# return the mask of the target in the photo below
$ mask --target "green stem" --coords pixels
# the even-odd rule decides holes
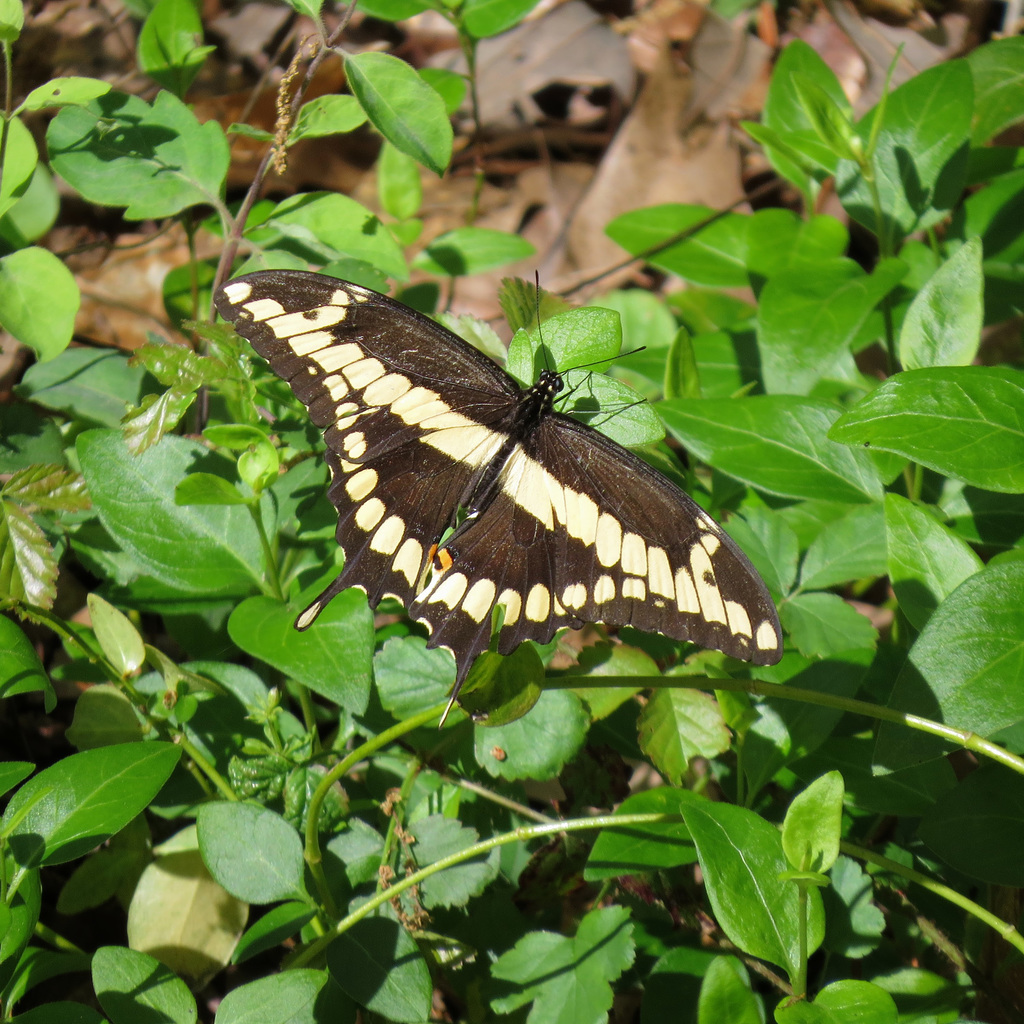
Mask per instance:
[[[1003,939],[1020,953],[1024,954],[1024,938],[1014,925],[1003,920],[985,908],[953,889],[895,861],[869,850],[846,841],[840,841],[840,849],[851,857],[865,861],[916,884],[933,894],[955,905],[991,928]]]
[[[442,703],[399,723],[356,748],[325,775],[315,790],[308,807],[307,815],[304,856],[314,880],[322,904],[334,918],[338,917],[323,868],[318,826],[322,806],[333,784],[343,778],[353,766],[378,750],[410,732],[439,718],[446,705]]]
[[[258,499],[246,505],[256,526],[264,556],[266,574],[269,578],[272,593],[270,595],[283,602],[285,598],[278,570],[277,560],[265,528],[260,508],[260,503]]]
[[[181,732],[176,738],[176,741],[200,770],[206,778],[208,778],[223,796],[230,801],[236,801],[239,799],[228,783],[211,763],[205,757],[198,748],[187,739]]]
[[[794,998],[802,998],[806,995],[807,979],[808,943],[807,939],[808,913],[808,887],[810,883],[804,880],[796,881],[798,892],[798,953],[799,957],[797,975],[792,979],[793,993]]]
[[[682,820],[680,815],[654,813],[648,814],[605,815],[597,817],[556,822],[546,825],[524,826],[465,848],[403,878],[387,889],[376,894],[336,924],[331,932],[304,948],[287,964],[290,969],[304,966],[317,958],[333,940],[368,915],[403,892],[445,869],[486,854],[496,848],[518,842],[527,842],[540,837],[566,832],[644,824],[678,822]]]
[[[12,114],[13,86],[12,75],[11,44],[9,40],[4,40],[2,47],[4,66],[4,113],[2,125],[0,125],[0,190],[2,187],[9,133],[9,127]]]

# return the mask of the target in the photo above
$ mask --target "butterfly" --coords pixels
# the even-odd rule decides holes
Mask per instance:
[[[542,370],[534,386],[523,388],[497,364],[436,322],[381,293],[324,275],[289,270],[252,273],[228,282],[216,294],[216,308],[288,384],[324,434],[331,477],[328,495],[338,512],[337,539],[346,556],[340,576],[296,619],[296,629],[307,629],[334,595],[351,586],[364,590],[372,608],[390,595],[429,631],[427,647],[446,647],[457,663],[449,710],[477,656],[492,644],[492,625],[498,623],[496,650],[508,655],[526,640],[548,643],[558,629],[596,622],[657,632],[758,664],[775,664],[782,655],[781,631],[774,603],[754,567],[716,521],[647,463],[603,434],[553,408],[564,382],[557,371]]]

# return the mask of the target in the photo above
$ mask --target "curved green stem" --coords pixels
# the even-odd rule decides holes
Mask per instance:
[[[263,553],[267,577],[268,575],[273,598],[283,602],[285,598],[278,569],[276,556],[267,534],[258,499],[246,506],[255,524]]]
[[[188,755],[204,775],[215,786],[222,796],[231,801],[237,801],[238,797],[224,778],[199,750],[196,746],[189,741],[183,733],[179,733],[175,740]]]

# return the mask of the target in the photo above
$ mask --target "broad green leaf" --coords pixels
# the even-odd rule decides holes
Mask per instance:
[[[744,951],[778,965],[793,977],[799,963],[798,916],[798,891],[794,884],[780,880],[779,876],[788,867],[783,853],[781,836],[775,826],[747,809],[722,803],[702,802],[683,805],[682,813],[695,843],[709,898],[717,921],[731,941]],[[821,943],[825,927],[820,898],[814,889],[807,893],[807,952],[812,953]]]
[[[780,595],[788,594],[795,580],[799,550],[799,541],[795,532],[784,519],[773,510],[752,507],[745,510],[742,515],[733,515],[724,524],[727,532],[750,560],[772,593]]]
[[[858,124],[858,135],[867,140],[877,129],[877,143],[872,159],[881,209],[882,224],[877,223],[871,190],[857,162],[841,160],[836,175],[837,193],[849,215],[883,239],[883,251],[891,251],[909,234],[932,226],[948,216],[960,197],[965,179],[970,124],[974,108],[973,85],[969,67],[964,60],[952,60],[924,70],[887,96],[880,127],[874,125],[880,107],[876,107]]]
[[[0,7],[0,39],[5,44],[13,43],[20,36],[24,23],[24,11],[22,6],[12,0],[4,0]]]
[[[933,613],[911,649],[888,702],[892,709],[922,715],[986,737],[1024,720],[1024,696],[1018,683],[1024,675],[1024,617],[1019,613],[1024,604],[1024,562],[1017,560],[988,565],[967,579],[943,601]],[[875,756],[877,764],[892,771],[943,754],[943,744],[930,736],[884,722],[879,729]]]
[[[387,21],[398,21],[405,20],[430,8],[427,0],[359,0],[358,7],[374,17]]]
[[[39,410],[26,403],[12,403],[0,406],[0,473],[9,473],[39,464],[61,464],[65,462],[63,438],[53,418],[42,414]]]
[[[288,144],[292,145],[302,139],[323,137],[351,132],[366,122],[367,115],[353,95],[328,94],[316,97],[303,105],[300,109],[295,125],[288,137]]]
[[[194,1024],[198,1018],[196,1003],[186,984],[161,962],[144,953],[121,946],[104,946],[95,951],[92,964],[92,981],[99,1003],[112,1022],[151,1020],[173,1021],[177,1024]]]
[[[1024,372],[1000,367],[967,366],[927,368],[895,374],[835,422],[828,434],[832,440],[858,448],[869,446],[900,454],[931,469],[982,488],[1009,493],[1024,493]]]
[[[673,947],[659,957],[645,980],[643,1000],[641,1007],[640,1024],[661,1024],[679,1019],[681,1007],[694,1007],[698,1001],[701,983],[716,955],[715,951],[682,945]]]
[[[842,823],[844,790],[842,777],[838,771],[832,771],[815,780],[812,784],[796,795],[787,810],[782,829],[783,849],[790,865],[799,871],[829,872],[838,858]]]
[[[745,261],[750,218],[735,214],[723,215],[707,207],[677,204],[666,204],[634,210],[613,219],[604,229],[611,239],[635,256],[644,256],[648,262],[695,284],[711,287],[745,287],[748,283]],[[687,234],[683,240],[673,241],[676,235]]]
[[[574,937],[567,937],[545,931],[534,931],[525,936],[491,966],[492,977],[508,983],[509,994],[491,998],[490,1005],[495,1012],[504,1014],[531,1003],[527,1024],[603,1024],[612,1005],[613,993],[611,985],[634,961],[633,925],[626,908],[614,906],[590,911],[581,921]]]
[[[21,383],[16,386],[16,394],[48,409],[59,411],[73,418],[110,427],[117,427],[129,406],[140,401],[144,370],[130,365],[127,357],[120,352],[78,348],[66,350],[49,362],[35,364],[26,371]]]
[[[851,259],[822,260],[810,273],[807,266],[781,272],[767,282],[761,293],[758,339],[765,388],[770,393],[808,394],[822,378],[842,371],[840,360],[845,356],[849,360],[852,345],[880,300],[896,286],[905,273],[904,265],[895,259],[881,263],[867,276]]]
[[[439,907],[464,907],[471,898],[480,895],[497,876],[500,866],[494,850],[491,855],[465,861],[448,868],[423,881],[419,887],[424,907],[429,910]],[[433,814],[418,820],[408,828],[415,840],[409,851],[409,856],[418,869],[426,867],[446,857],[456,854],[480,840],[477,832],[442,814]]]
[[[0,597],[46,609],[51,608],[56,597],[57,565],[52,547],[40,527],[20,505],[0,497]]]
[[[82,105],[110,91],[110,84],[99,79],[74,76],[68,76],[54,79],[32,90],[26,98],[22,106],[24,110],[32,111],[68,105]]]
[[[482,273],[533,255],[536,250],[530,242],[520,236],[489,228],[463,227],[451,230],[434,239],[414,259],[413,264],[416,268],[437,275],[461,276]]]
[[[182,506],[193,505],[240,505],[249,504],[250,500],[240,492],[237,486],[223,477],[210,473],[192,473],[185,477],[176,485],[174,495],[175,503]]]
[[[400,1024],[422,1024],[430,1015],[432,985],[426,963],[415,942],[398,922],[385,917],[369,917],[361,920],[337,937],[326,951],[328,969],[336,982],[357,1004]]]
[[[5,761],[0,763],[0,796],[6,796],[9,791],[34,771],[34,766],[30,762],[18,761]]]
[[[918,835],[935,855],[959,872],[989,884],[1019,887],[1024,883],[1024,866],[1016,854],[1024,840],[1024,784],[1016,773],[1006,771],[1003,766],[987,763],[961,779],[956,787],[943,795],[925,815],[919,826]]]
[[[97,640],[104,654],[123,678],[135,674],[144,662],[145,654],[143,639],[128,618],[97,594],[88,594],[87,603]]]
[[[813,267],[816,275],[844,255],[849,245],[848,231],[838,219],[825,215],[816,215],[806,220],[788,209],[761,209],[751,217],[748,231],[747,266],[752,284],[757,288],[762,280],[768,280],[781,273],[802,267],[805,271]]]
[[[106,1019],[97,1011],[90,1006],[80,1003],[61,1000],[43,1004],[11,1018],[12,1024],[107,1024]]]
[[[57,257],[47,250],[34,246],[16,251],[0,259],[0,324],[16,339],[34,350],[40,361],[51,360],[66,349],[71,339],[81,298],[77,284],[72,274]]]
[[[130,220],[170,217],[196,204],[219,203],[229,163],[229,151],[223,131],[215,119],[201,125],[191,110],[169,92],[159,91],[151,106],[140,98],[112,91],[84,105],[62,108],[47,128],[47,143],[53,169],[86,199],[106,206],[127,207],[124,216]],[[117,174],[110,173],[111,165],[117,166]]]
[[[464,101],[468,88],[466,77],[445,68],[431,67],[418,68],[420,77],[438,92],[444,102],[446,111],[450,116],[455,114]]]
[[[453,132],[442,98],[407,63],[389,54],[374,52],[364,52],[345,56],[345,70],[348,84],[372,123],[390,143],[439,175],[443,174],[451,158]]]
[[[751,989],[749,976],[744,966],[736,957],[720,956],[709,964],[701,986],[698,1004],[697,1024],[722,1024],[727,1021],[731,1024],[763,1024],[761,1002]]]
[[[311,262],[329,263],[343,257],[351,257],[373,265],[378,271],[403,281],[409,276],[404,257],[389,230],[372,212],[348,196],[321,192],[299,194],[284,200],[275,207],[272,216],[247,231],[246,236],[269,250],[280,250],[306,258]]]
[[[974,82],[974,116],[971,136],[973,145],[982,146],[1003,130],[1024,118],[1024,37],[1011,36],[991,41],[971,51],[966,58]]]
[[[195,0],[158,0],[143,25],[138,39],[137,54],[140,69],[165,88],[182,98],[198,74],[205,59],[217,47],[200,45],[203,37],[203,27]]]
[[[139,406],[128,411],[121,421],[126,445],[133,454],[140,455],[157,443],[162,437],[176,426],[195,400],[196,391],[184,391],[177,387],[172,387],[158,395],[146,395]]]
[[[680,821],[639,825],[609,826],[601,830],[589,854],[583,877],[589,881],[678,867],[696,862],[696,851],[686,826],[680,817]],[[616,810],[617,815],[645,813],[658,813],[680,815],[682,806],[699,798],[688,790],[659,787],[628,796]]]
[[[712,696],[695,689],[664,687],[656,689],[638,719],[639,740],[641,748],[660,773],[675,785],[680,786],[690,761],[696,757],[714,758],[729,749],[730,735],[722,719],[721,710]]]
[[[197,443],[169,435],[138,457],[131,454],[117,431],[89,431],[78,438],[78,453],[95,509],[111,537],[155,578],[181,591],[204,595],[204,599],[251,594],[261,578],[263,554],[256,528],[246,508],[235,506],[181,506],[174,504],[174,488],[187,471],[204,470],[232,473],[231,463]]]
[[[143,726],[130,700],[119,687],[111,683],[105,683],[92,686],[82,692],[75,704],[74,719],[66,734],[68,741],[79,750],[93,749],[121,743],[135,742],[143,740]]]
[[[980,558],[966,543],[924,510],[897,494],[887,494],[885,498],[885,525],[888,554],[888,575],[902,611],[917,629],[923,629],[936,607],[965,580],[980,570],[983,564]]]
[[[20,118],[14,117],[7,120],[7,136],[3,167],[3,178],[0,184],[0,215],[7,213],[28,188],[38,163],[38,152],[32,135]]]
[[[19,626],[7,616],[0,616],[0,700],[23,693],[40,692],[44,693],[46,712],[52,712],[56,702],[56,697],[48,677],[33,646]],[[0,787],[0,796],[7,790]],[[2,546],[0,546],[0,559],[2,559]],[[4,564],[0,560],[0,571]]]
[[[699,459],[749,485],[779,496],[853,502],[881,499],[882,483],[877,469],[867,453],[837,445],[825,436],[840,411],[829,403],[789,396],[754,396],[736,400],[662,401],[655,406],[672,434]]]
[[[476,759],[492,776],[509,780],[523,778],[540,779],[554,778],[579,750],[586,737],[589,719],[579,699],[572,693],[562,690],[548,690],[543,692],[530,713],[506,725],[476,729],[474,739]],[[489,755],[496,747],[505,752],[505,758],[499,761]]]
[[[451,657],[441,649],[427,649],[422,638],[414,637],[388,639],[375,655],[373,662],[373,676],[380,701],[385,710],[400,720],[422,712],[445,700],[454,682],[454,671]]]
[[[887,569],[885,536],[882,504],[854,507],[844,516],[826,525],[808,548],[801,565],[800,589],[823,589],[854,580],[885,575]]]
[[[257,1020],[263,1024],[317,1024],[324,1019],[317,1011],[317,1001],[328,977],[323,970],[300,969],[285,971],[245,983],[231,990],[221,1001],[216,1013],[216,1024],[254,1024]]]
[[[405,220],[416,215],[422,203],[423,193],[419,169],[415,161],[392,145],[385,141],[381,149],[376,168],[378,197],[384,210],[391,216],[399,220]]]
[[[316,596],[312,590],[304,593],[294,606],[266,597],[252,597],[238,605],[228,620],[228,634],[240,648],[357,715],[366,709],[369,697],[374,624],[363,592],[350,588],[335,597],[306,631],[299,632],[294,629],[295,616]]]
[[[507,370],[528,387],[546,367],[565,371],[586,365],[588,369],[604,370],[619,353],[622,343],[621,321],[616,311],[599,307],[582,307],[553,315],[546,319],[541,328],[517,332],[509,348]]]
[[[847,979],[834,982],[823,989],[812,1002],[786,1002],[776,1008],[774,1020],[779,1024],[896,1024],[901,1016],[891,995],[878,986],[869,982],[855,979]]]
[[[628,351],[646,346],[652,349],[666,348],[671,345],[678,329],[678,324],[663,298],[643,289],[633,288],[609,292],[589,302],[588,306],[613,310],[619,314],[622,338],[621,350]],[[531,321],[524,325],[531,328],[534,324],[531,316]],[[627,369],[629,364],[623,364],[619,369]]]
[[[169,777],[181,754],[181,749],[166,742],[120,744],[70,755],[36,775],[13,796],[4,813],[3,824],[12,851],[20,864],[55,865],[74,860],[115,834],[147,806]]]
[[[240,940],[232,956],[232,963],[242,963],[261,953],[271,950],[297,934],[314,917],[315,911],[306,901],[293,901],[280,904],[269,910],[250,926]]]
[[[826,917],[825,948],[832,953],[849,958],[863,958],[880,946],[887,922],[881,910],[872,901],[874,891],[871,876],[853,859],[840,855],[830,872],[830,887],[821,891]]]
[[[780,608],[780,618],[783,626],[798,651],[807,657],[826,657],[859,648],[869,649],[874,647],[878,639],[876,631],[869,620],[836,594],[819,592],[798,594],[788,599]]]
[[[203,860],[215,880],[234,896],[249,903],[264,904],[291,899],[302,899],[305,895],[302,842],[294,829],[279,815],[267,808],[254,805],[221,801],[203,806],[197,819],[197,835]]]
[[[538,0],[467,0],[460,10],[463,26],[475,39],[481,39],[496,35],[509,29],[523,20],[532,9],[537,6]]]
[[[798,72],[793,75],[793,85],[804,114],[820,141],[839,159],[856,159],[858,146],[848,102],[835,102],[825,89],[812,78]]]
[[[982,243],[980,237],[974,236],[956,251],[932,276],[911,302],[899,334],[898,349],[900,361],[907,370],[931,366],[971,365],[976,355],[980,343],[983,313]]]

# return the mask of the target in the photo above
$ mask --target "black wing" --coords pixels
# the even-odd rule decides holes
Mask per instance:
[[[508,653],[526,638],[546,643],[562,625],[577,628],[587,621],[632,626],[709,647],[758,664],[774,664],[782,656],[781,633],[774,603],[754,568],[721,527],[686,495],[633,454],[590,427],[552,412],[534,433],[513,449],[490,499],[477,518],[465,524],[447,544],[452,567],[434,574],[409,611],[430,625],[431,641],[456,651],[461,681],[476,655],[487,647],[493,604],[506,606],[505,624],[499,636],[498,651]]]
[[[337,540],[346,557],[340,577],[297,619],[298,628],[307,628],[334,594],[353,585],[365,590],[372,607],[385,595],[393,595],[408,607],[419,589],[433,548],[502,446],[520,394],[515,382],[495,364],[441,326],[396,301],[365,288],[322,275],[293,271],[265,271],[241,277],[226,284],[215,296],[218,310],[289,385],[324,433],[332,479],[328,496],[338,510]]]

